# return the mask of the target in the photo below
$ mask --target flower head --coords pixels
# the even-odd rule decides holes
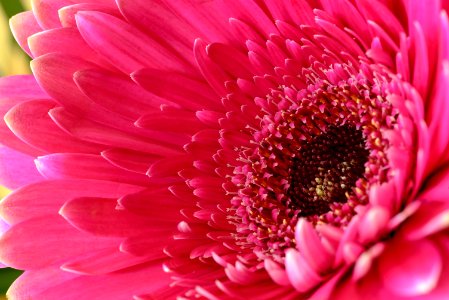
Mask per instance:
[[[5,152],[17,159],[3,162],[2,181],[17,189],[0,203],[0,208],[7,230],[0,238],[0,262],[26,271],[9,290],[10,297],[20,299],[168,299],[172,298],[247,299],[440,299],[449,293],[448,219],[447,184],[449,179],[448,150],[449,24],[444,1],[283,0],[149,1],[137,0],[66,1],[35,0],[32,12],[21,13],[10,21],[18,43],[32,56],[33,76],[5,77],[0,82],[4,120],[0,133]]]

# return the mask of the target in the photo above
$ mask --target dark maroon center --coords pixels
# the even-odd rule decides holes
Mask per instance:
[[[365,169],[364,165],[368,160],[369,151],[365,148],[365,139],[362,132],[351,125],[346,125],[336,126],[332,125],[327,128],[326,132],[313,137],[301,147],[295,157],[292,159],[290,169],[290,186],[288,191],[289,201],[289,206],[294,209],[300,209],[299,216],[305,217],[315,215],[319,216],[331,210],[330,205],[335,202],[340,203],[346,202],[355,185],[357,180],[363,176]]]

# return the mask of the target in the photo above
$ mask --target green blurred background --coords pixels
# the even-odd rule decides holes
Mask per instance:
[[[29,58],[23,53],[15,42],[10,32],[8,22],[10,17],[24,10],[30,9],[29,0],[25,0],[21,1],[17,0],[0,0],[0,52],[0,76],[29,73]],[[5,293],[13,281],[20,275],[19,271],[12,269],[0,269],[0,300],[6,299]],[[9,191],[4,188],[0,187],[0,198],[3,198]]]

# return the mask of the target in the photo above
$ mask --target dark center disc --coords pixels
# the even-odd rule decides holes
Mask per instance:
[[[347,197],[352,191],[357,180],[363,176],[365,168],[364,166],[368,159],[369,152],[365,146],[365,140],[362,131],[357,129],[351,125],[343,125],[339,126],[329,126],[326,132],[312,138],[301,147],[296,155],[291,161],[289,180],[290,184],[288,191],[289,200],[291,208],[300,210],[299,216],[305,217],[316,215],[318,216],[330,211],[330,205],[335,202],[339,203],[343,203],[347,201]]]

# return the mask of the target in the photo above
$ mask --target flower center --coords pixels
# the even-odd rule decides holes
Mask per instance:
[[[295,228],[300,218],[305,218],[314,225],[327,224],[337,227],[345,227],[357,213],[357,208],[368,203],[368,192],[371,186],[386,182],[390,176],[388,155],[391,131],[396,126],[398,115],[396,110],[386,98],[390,80],[382,72],[351,74],[351,65],[343,67],[331,68],[326,71],[342,78],[332,83],[316,74],[307,78],[307,88],[298,89],[293,85],[286,85],[271,89],[264,99],[259,97],[256,102],[262,107],[254,126],[248,127],[248,132],[253,138],[251,146],[238,149],[236,163],[229,178],[237,191],[230,201],[236,214],[229,221],[237,227],[235,238],[241,249],[249,249],[259,257],[269,256],[282,263],[285,249],[296,246]]]
[[[349,194],[354,186],[357,180],[363,176],[365,169],[364,165],[368,160],[369,152],[365,146],[365,140],[361,131],[356,129],[354,126],[345,124],[340,126],[329,126],[326,132],[313,137],[309,142],[302,146],[296,156],[292,159],[289,178],[290,186],[287,193],[290,199],[288,205],[292,209],[299,209],[299,216],[304,217],[315,215],[321,215],[331,210],[330,204],[335,202],[342,203],[346,202]]]

